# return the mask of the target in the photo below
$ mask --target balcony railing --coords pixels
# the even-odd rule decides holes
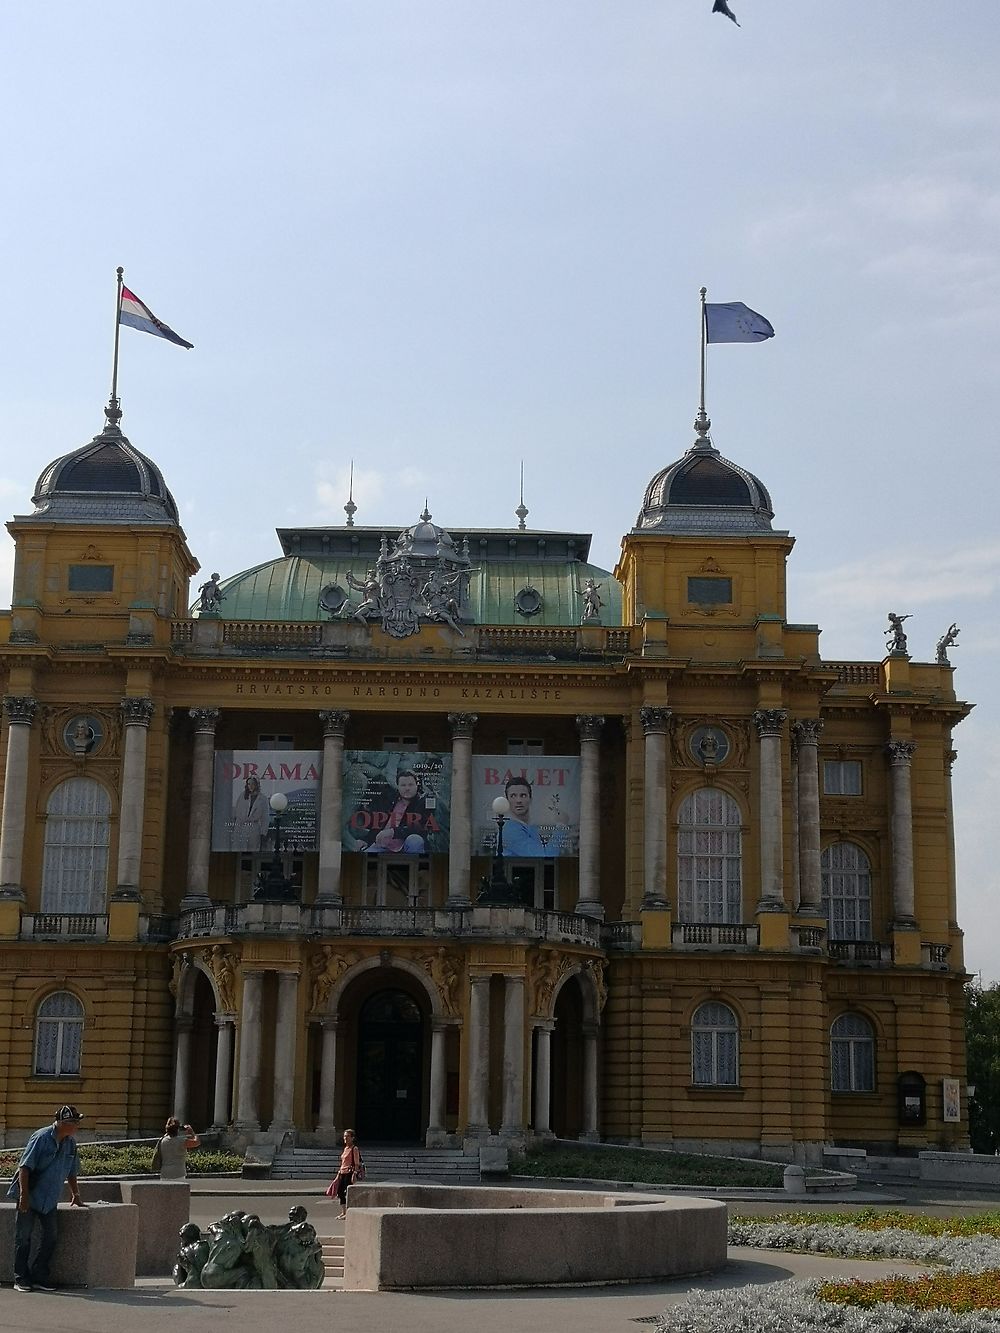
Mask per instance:
[[[947,970],[950,966],[948,961],[951,948],[949,944],[922,942],[921,947],[921,962],[923,967],[938,970]]]
[[[108,935],[108,915],[102,914],[35,913],[21,915],[20,934],[21,938],[106,939]]]
[[[641,947],[642,930],[641,923],[636,921],[609,923],[601,926],[601,941],[604,948],[608,950],[620,951],[635,950]]]
[[[719,923],[674,923],[672,927],[672,947],[679,949],[710,948],[737,949],[755,949],[759,947],[759,928],[753,924]]]
[[[505,935],[600,947],[601,927],[597,920],[573,913],[550,912],[525,908],[470,907],[461,909],[402,907],[306,906],[295,903],[252,903],[191,910],[181,915],[177,939],[262,934],[294,934],[387,937],[440,937]]]
[[[821,953],[825,944],[827,932],[825,926],[796,926],[792,925],[790,931],[793,951]]]
[[[892,953],[891,946],[877,941],[831,940],[828,947],[831,959],[841,962],[873,966],[886,966],[892,963]]]

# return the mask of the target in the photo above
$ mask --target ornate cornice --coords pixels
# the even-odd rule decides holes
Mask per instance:
[[[753,712],[752,717],[759,738],[781,736],[788,715],[785,709],[769,708],[771,709],[758,709]]]
[[[120,708],[125,725],[148,727],[151,721],[155,706],[153,700],[147,697],[129,696],[121,700]]]
[[[350,717],[349,711],[343,710],[323,710],[318,713],[323,726],[323,738],[338,738],[343,740]]]
[[[37,700],[31,696],[8,695],[3,698],[3,709],[6,714],[10,725],[20,725],[31,726],[34,720],[38,704]]]
[[[471,739],[478,719],[477,713],[455,712],[447,713],[447,719],[451,727],[453,739]]]

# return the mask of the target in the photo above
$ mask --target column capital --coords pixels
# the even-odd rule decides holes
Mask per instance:
[[[891,766],[909,765],[915,752],[916,746],[913,742],[896,740],[887,742],[885,749]]]
[[[154,704],[152,698],[137,696],[129,696],[121,700],[120,707],[125,725],[130,726],[134,725],[148,728],[154,711]]]
[[[817,745],[824,726],[823,720],[819,718],[812,718],[808,719],[795,719],[791,725],[791,732],[793,740],[797,745]]]
[[[323,732],[324,738],[336,738],[343,739],[350,716],[349,711],[339,710],[324,710],[319,712],[319,717],[323,725]]]
[[[951,749],[946,752],[945,757],[949,775],[951,775],[954,763],[958,756],[958,750]]]
[[[605,723],[605,717],[601,715],[577,715],[575,721],[581,740],[597,742],[600,740],[601,731]]]
[[[787,711],[783,709],[756,709],[752,716],[759,738],[781,736],[787,717]]]
[[[7,716],[9,724],[32,726],[38,705],[37,700],[30,696],[7,695],[3,699],[3,709]]]
[[[453,738],[457,739],[464,738],[471,739],[478,720],[478,715],[474,713],[456,712],[447,714],[447,719],[451,727]]]
[[[221,715],[221,708],[191,708],[188,715],[194,722],[194,729],[196,733],[203,733],[214,734],[219,719]]]
[[[226,1027],[235,1027],[235,1014],[229,1013],[230,1014],[214,1015],[214,1025],[221,1030]]]
[[[639,718],[645,734],[668,734],[672,717],[672,710],[666,707],[652,706],[642,706],[639,710]]]

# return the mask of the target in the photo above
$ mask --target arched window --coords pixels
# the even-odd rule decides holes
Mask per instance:
[[[681,804],[678,816],[678,917],[680,921],[704,923],[739,923],[742,915],[741,890],[741,816],[739,807],[732,797],[717,788],[702,788],[688,795]]]
[[[692,1082],[697,1085],[739,1086],[739,1029],[737,1016],[727,1005],[717,1002],[706,1002],[699,1006],[692,1017],[691,1038]]]
[[[50,795],[46,810],[41,902],[41,912],[46,913],[89,914],[104,912],[107,892],[110,800],[104,786],[91,779],[77,776],[60,783]]]
[[[80,1074],[84,1011],[81,1003],[71,992],[61,991],[49,995],[42,1001],[37,1010],[34,1073],[41,1076],[75,1076]]]
[[[830,940],[871,940],[871,871],[869,861],[864,851],[853,843],[844,842],[831,845],[822,852],[821,860],[823,909],[828,921],[828,932]]]
[[[874,1032],[870,1023],[859,1014],[848,1012],[836,1019],[831,1028],[831,1087],[833,1092],[870,1092],[875,1090],[875,1049]]]

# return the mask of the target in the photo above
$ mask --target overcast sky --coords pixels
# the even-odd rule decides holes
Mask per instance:
[[[768,344],[711,348],[708,399],[716,446],[770,486],[778,526],[798,537],[790,564],[789,618],[822,625],[826,658],[880,659],[886,611],[909,612],[910,650],[925,661],[952,619],[962,625],[955,688],[979,706],[955,734],[960,906],[970,970],[1000,978],[1000,871],[988,845],[999,781],[996,660],[1000,645],[996,347],[1000,333],[1000,7],[996,1],[732,0],[742,28],[711,12],[712,0],[330,0],[319,3],[7,3],[0,71],[3,148],[0,507],[24,514],[39,471],[101,428],[111,369],[116,271],[195,351],[123,329],[120,381],[126,435],[162,466],[202,569],[230,574],[278,554],[274,526],[342,521],[352,457],[359,522],[398,528],[415,520],[425,501],[443,526],[513,525],[522,459],[530,526],[593,531],[595,562],[611,567],[651,475],[689,447],[698,388],[698,290],[759,309],[778,331]],[[0,601],[8,601],[12,546],[0,554]]]

